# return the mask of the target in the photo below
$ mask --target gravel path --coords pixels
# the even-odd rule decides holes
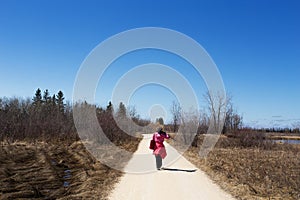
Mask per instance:
[[[121,179],[110,196],[110,200],[130,199],[131,200],[154,200],[181,200],[185,199],[194,200],[208,199],[217,200],[231,200],[235,199],[222,190],[209,179],[207,175],[184,158],[173,148],[165,142],[166,149],[168,154],[167,158],[163,161],[163,165],[166,169],[165,170],[157,171],[155,167],[155,159],[151,151],[148,147],[152,136],[150,135],[145,135],[134,155],[125,168],[126,174]]]

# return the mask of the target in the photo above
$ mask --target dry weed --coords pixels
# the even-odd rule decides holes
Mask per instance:
[[[198,167],[203,170],[224,189],[239,199],[300,199],[300,148],[289,145],[274,145],[272,149],[258,148],[260,147],[253,148],[229,147],[225,148],[218,145],[208,156],[206,159],[200,159],[198,155],[199,148],[191,147],[185,154],[186,157]]]
[[[110,168],[95,160],[87,151],[81,142],[75,142],[71,144],[63,143],[50,143],[38,142],[34,144],[25,142],[17,142],[10,144],[1,143],[0,150],[0,199],[34,198],[37,199],[106,199],[109,192],[113,189],[114,185],[122,174],[121,172]],[[137,148],[138,144],[140,140],[132,140],[122,146],[127,150],[134,152]],[[122,162],[123,166],[131,157],[120,158],[116,151],[114,162]]]

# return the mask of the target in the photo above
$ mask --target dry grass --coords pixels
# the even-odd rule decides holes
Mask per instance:
[[[284,140],[300,140],[300,136],[289,136],[285,135],[283,136],[270,136],[270,139],[282,140],[286,139]]]
[[[113,189],[114,185],[122,174],[121,172],[110,168],[98,162],[88,153],[83,145],[79,142],[75,142],[71,144],[61,143],[52,144],[41,142],[36,143],[20,142],[9,144],[1,143],[0,150],[0,199],[18,199],[25,198],[48,199],[106,199],[109,192]],[[134,140],[121,146],[127,150],[133,152],[137,149],[138,144],[140,140]],[[113,158],[116,163],[121,162],[126,163],[130,157],[120,159],[117,151]]]
[[[247,147],[237,145],[239,144],[236,139],[222,137],[212,152],[208,156],[206,159],[200,159],[198,155],[199,147],[191,147],[185,154],[186,158],[187,158],[198,167],[203,170],[225,190],[229,192],[238,199],[244,199],[248,200],[257,199],[300,199],[300,150],[299,146],[262,143],[260,145],[256,146],[258,142],[253,142],[254,146]],[[228,145],[231,143],[235,145]]]

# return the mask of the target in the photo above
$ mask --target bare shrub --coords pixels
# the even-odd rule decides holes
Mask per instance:
[[[64,100],[63,94],[60,90],[57,95],[50,96],[50,92],[46,89],[43,96],[40,89],[38,89],[35,94],[32,100],[28,99],[14,98],[0,98],[0,140],[11,142],[23,140],[36,141],[40,140],[49,142],[52,141],[67,141],[71,143],[80,139],[74,124],[73,113],[74,112],[70,103],[65,103]],[[104,109],[84,102],[82,103],[76,103],[74,107],[75,109],[79,109],[85,117],[81,118],[82,121],[77,121],[76,123],[82,124],[82,131],[86,131],[87,135],[93,132],[93,137],[100,141],[104,138],[97,138],[100,137],[98,130],[91,130],[95,127],[89,124],[90,121],[88,113],[95,112],[98,121],[108,139],[114,142],[135,140],[135,138],[127,134],[118,127],[113,117],[114,111],[111,103]],[[147,125],[148,121],[136,118],[137,123]],[[127,115],[125,118],[128,119]]]
[[[221,147],[227,148],[228,147],[249,148],[271,149],[277,145],[273,142],[275,141],[270,140],[267,138],[265,133],[257,132],[249,131],[251,132],[245,131],[239,131],[232,134],[226,136],[228,137],[222,137],[218,143],[218,146]]]
[[[192,143],[197,133],[197,132],[199,125],[199,113],[195,111],[191,110],[190,111],[184,112],[182,112],[181,119],[181,123],[176,139],[180,139],[183,143],[183,145],[188,145]]]

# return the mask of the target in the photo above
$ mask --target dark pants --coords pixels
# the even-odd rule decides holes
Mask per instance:
[[[156,165],[157,169],[161,168],[162,164],[162,159],[160,155],[155,155],[156,159]]]

